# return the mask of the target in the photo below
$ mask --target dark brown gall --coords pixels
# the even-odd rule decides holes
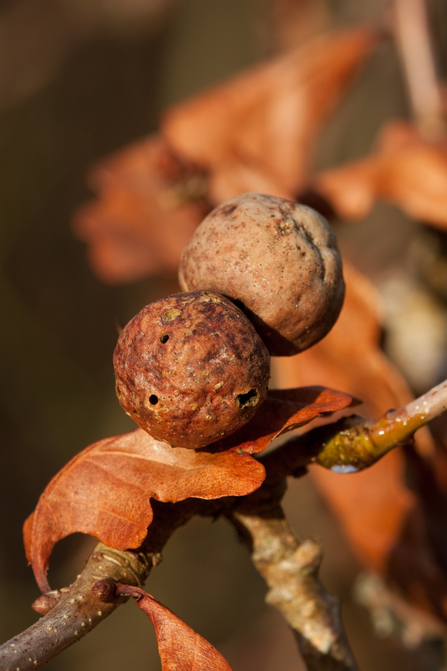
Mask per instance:
[[[240,306],[253,323],[272,355],[292,355],[311,347],[325,336],[335,323],[343,304],[344,288],[341,258],[334,233],[326,220],[313,209],[281,198],[253,193],[247,193],[232,199],[214,209],[201,224],[183,252],[179,272],[180,286],[186,291],[205,289],[230,297]]]
[[[228,299],[207,291],[196,291],[189,293],[172,295],[147,306],[122,330],[114,355],[117,394],[121,405],[137,424],[155,438],[177,447],[192,448],[203,447],[237,430],[252,418],[265,399],[268,387],[270,358],[267,349],[246,316]]]

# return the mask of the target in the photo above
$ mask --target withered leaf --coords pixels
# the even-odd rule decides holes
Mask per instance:
[[[223,657],[212,645],[152,596],[140,588],[116,583],[116,594],[120,596],[130,596],[134,597],[139,608],[145,612],[151,621],[155,630],[161,662],[162,671],[231,671],[233,669]]]
[[[176,270],[181,252],[199,223],[211,208],[204,199],[204,180],[202,175],[192,166],[176,157],[160,136],[150,136],[124,149],[92,169],[89,181],[92,189],[98,192],[99,198],[83,206],[74,216],[73,227],[76,235],[88,243],[90,263],[101,280],[107,283],[117,283],[134,280],[149,274],[165,274]]]
[[[24,525],[25,548],[39,586],[43,592],[50,591],[46,576],[49,557],[56,542],[72,533],[81,532],[93,535],[106,544],[120,550],[140,547],[152,518],[151,498],[165,502],[177,502],[191,497],[211,499],[227,496],[241,496],[256,490],[266,477],[264,467],[249,455],[232,452],[213,454],[180,448],[172,448],[165,443],[155,440],[140,428],[131,433],[102,440],[88,447],[72,459],[50,482],[41,496],[34,512]]]
[[[313,180],[311,188],[327,200],[338,215],[347,219],[361,219],[367,215],[377,199],[384,199],[397,205],[411,217],[444,229],[447,225],[447,141],[443,139],[438,141],[430,141],[422,137],[415,126],[406,122],[398,121],[389,123],[380,132],[375,151],[364,159],[322,172]]]
[[[314,418],[349,406],[354,399],[347,394],[317,387],[311,388],[269,391],[267,399],[254,418],[245,427],[228,438],[228,443],[222,441],[197,451],[183,448],[172,448],[167,444],[154,439],[141,429],[123,435],[102,440],[88,447],[72,459],[50,482],[39,499],[36,509],[26,522],[24,528],[25,549],[40,588],[43,592],[50,591],[46,576],[50,554],[56,542],[72,533],[79,532],[91,534],[109,546],[122,550],[139,547],[146,536],[148,526],[152,520],[151,498],[164,502],[177,502],[189,498],[214,499],[227,496],[243,496],[256,490],[265,479],[265,467],[249,455],[264,449],[275,436],[309,422]]]
[[[370,28],[362,27],[319,36],[300,47],[247,71],[223,84],[167,111],[162,120],[161,131],[178,155],[206,169],[210,177],[208,197],[215,205],[244,192],[257,191],[291,199],[306,179],[310,158],[317,133],[322,123],[335,106],[378,39],[378,33]]]
[[[337,411],[356,405],[358,401],[346,393],[319,386],[307,386],[309,387],[293,388],[268,391],[267,399],[251,421],[235,433],[209,446],[208,450],[217,451],[230,449],[251,454],[257,453],[265,449],[271,441],[278,436],[298,428],[321,416],[329,415]]]

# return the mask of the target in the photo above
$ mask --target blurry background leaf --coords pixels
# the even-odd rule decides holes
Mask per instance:
[[[365,27],[323,35],[302,46],[244,73],[184,103],[180,103],[164,114],[161,124],[161,131],[178,154],[207,170],[210,175],[209,199],[215,205],[244,192],[256,191],[289,198],[299,191],[307,176],[316,136],[323,122],[334,108],[378,40],[378,35],[373,29]]]
[[[188,242],[197,226],[211,209],[204,197],[206,188],[205,177],[192,165],[180,160],[161,137],[154,135],[123,150],[116,155],[104,161],[91,171],[90,186],[100,194],[98,199],[78,210],[74,222],[74,231],[77,236],[88,243],[90,263],[101,280],[110,283],[128,282],[153,274],[165,275],[176,271],[182,249]]]
[[[407,460],[402,449],[394,450],[371,468],[359,473],[342,476],[316,467],[312,468],[312,476],[341,522],[353,549],[367,567],[389,578],[402,589],[408,599],[446,620],[445,599],[447,584],[444,562],[439,560],[440,545],[429,535],[436,518],[430,519],[425,498],[430,490],[432,496],[442,501],[445,495],[436,484],[436,471],[444,462],[427,430],[419,430],[417,440],[417,450],[413,451],[412,464],[416,460],[422,465],[421,476],[425,472],[425,481],[431,478],[432,488],[413,487],[406,479]],[[363,400],[358,413],[366,417],[378,417],[388,410],[406,404],[413,396],[399,372],[384,355],[379,346],[381,328],[375,291],[367,279],[345,263],[346,298],[340,317],[332,331],[317,345],[288,361],[279,358],[274,360],[274,369],[277,382],[280,386],[308,383],[309,379],[344,389]]]
[[[380,133],[376,147],[372,154],[364,159],[353,163],[331,169],[316,176],[312,183],[312,188],[323,197],[327,199],[340,217],[348,219],[361,219],[368,215],[377,199],[381,198],[396,204],[412,218],[445,229],[447,224],[447,139],[429,141],[423,138],[413,124],[395,121],[387,124]]]

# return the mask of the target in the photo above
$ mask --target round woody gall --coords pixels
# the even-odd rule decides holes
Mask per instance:
[[[326,220],[313,209],[281,198],[247,192],[217,207],[204,219],[183,252],[179,272],[180,287],[186,291],[205,289],[230,297],[249,317],[272,355],[282,356],[295,354],[312,346],[324,337],[334,325],[343,304],[344,288],[341,258],[334,233]]]
[[[177,447],[192,448],[203,447],[237,430],[252,418],[265,399],[268,387],[270,358],[267,349],[246,316],[228,299],[207,291],[196,291],[188,293],[172,295],[146,306],[122,331],[114,355],[117,396],[121,405],[137,424],[155,438]]]

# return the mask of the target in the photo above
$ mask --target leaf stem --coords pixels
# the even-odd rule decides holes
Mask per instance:
[[[343,428],[335,433],[323,444],[323,448],[315,459],[315,463],[339,472],[351,472],[369,467],[391,450],[412,440],[414,432],[447,410],[447,379],[418,398],[399,409],[390,411],[377,420],[362,420],[358,418],[351,418],[345,419]]]

